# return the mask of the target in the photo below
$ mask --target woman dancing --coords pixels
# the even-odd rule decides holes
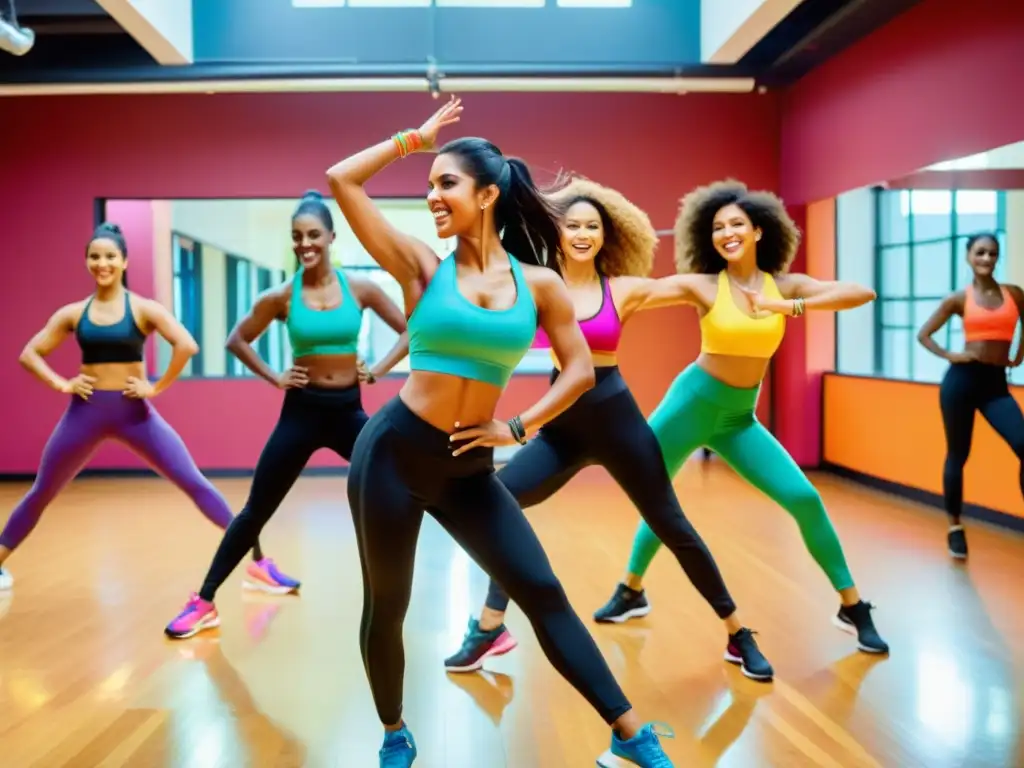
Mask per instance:
[[[219,588],[237,566],[247,550],[285,498],[314,452],[327,447],[349,462],[355,440],[368,418],[361,405],[360,380],[372,384],[408,353],[406,322],[402,312],[377,284],[368,280],[350,278],[330,263],[330,247],[335,239],[333,218],[318,191],[310,191],[302,198],[292,217],[293,247],[299,266],[292,279],[263,293],[250,311],[230,333],[226,347],[254,373],[286,392],[279,420],[259,458],[246,505],[227,530],[198,593],[192,595],[182,612],[164,629],[167,636],[181,640],[220,623],[213,600]],[[370,371],[356,359],[363,310],[370,308],[400,335],[392,349]],[[286,324],[295,362],[285,373],[275,373],[251,346],[275,319]],[[248,568],[249,587],[279,595],[297,590],[300,583],[282,574],[270,561],[265,569]]]
[[[889,648],[876,630],[870,613],[872,606],[861,601],[838,538],[816,489],[776,439],[758,422],[754,412],[761,382],[785,332],[786,316],[800,316],[807,310],[841,310],[857,307],[875,299],[873,290],[848,283],[818,281],[803,274],[785,274],[799,246],[800,233],[777,196],[764,192],[751,192],[739,182],[726,181],[699,188],[685,197],[676,224],[677,269],[676,288],[699,312],[702,341],[700,357],[679,375],[649,420],[673,477],[696,448],[707,445],[737,473],[784,508],[796,520],[807,548],[841,597],[841,605],[833,623],[858,637],[858,648],[869,653],[887,653]],[[646,522],[642,522],[635,538],[626,578],[599,616],[622,616],[647,602],[640,582],[662,542]]]
[[[11,588],[14,579],[2,565],[35,527],[45,509],[85,465],[97,447],[106,439],[115,439],[127,445],[158,471],[186,493],[210,521],[224,530],[233,518],[226,500],[199,471],[179,436],[147,401],[169,388],[199,347],[186,329],[161,304],[129,292],[126,287],[127,245],[118,225],[105,222],[96,228],[86,248],[86,264],[97,285],[92,297],[61,307],[25,347],[20,357],[21,364],[53,389],[71,396],[68,408],[46,444],[34,484],[15,509],[0,536],[0,588]],[[145,340],[155,330],[172,345],[172,356],[163,376],[155,384],[147,380],[143,358]],[[83,354],[79,374],[69,380],[56,373],[43,359],[73,333]],[[250,542],[256,560],[264,559],[256,540]]]
[[[583,179],[576,179],[551,197],[561,214],[561,270],[596,370],[597,385],[549,423],[496,474],[524,508],[539,504],[557,492],[584,467],[603,465],[674,554],[695,587],[724,622],[728,634],[725,659],[740,665],[744,675],[757,680],[770,680],[774,671],[758,648],[752,632],[740,623],[735,606],[709,549],[683,514],[661,455],[659,444],[617,367],[617,352],[623,325],[638,311],[681,303],[676,278],[648,279],[658,238],[647,216],[620,193]],[[480,668],[487,657],[502,655],[517,645],[503,622],[510,596],[492,579],[480,620],[472,619],[460,650],[444,662],[449,672],[469,672]],[[621,614],[612,609],[597,613],[597,620],[620,621],[650,612],[646,603]],[[550,347],[549,341],[540,329],[534,347]],[[559,376],[557,357],[550,381],[554,384]]]
[[[971,449],[975,412],[979,411],[1021,460],[1020,485],[1024,495],[1024,416],[1008,388],[1006,368],[1019,366],[1024,359],[1024,344],[1019,345],[1012,361],[1010,355],[1013,338],[1024,308],[1024,293],[1018,285],[998,284],[993,275],[999,255],[999,244],[995,234],[983,233],[971,237],[967,243],[967,260],[973,272],[973,281],[970,286],[947,297],[922,327],[917,338],[926,349],[951,362],[940,386],[940,404],[948,446],[943,475],[944,503],[951,524],[947,536],[949,553],[953,558],[966,559],[968,554],[967,540],[961,521],[963,501],[963,471]],[[962,316],[965,343],[963,352],[948,352],[931,338],[954,315]]]
[[[441,128],[458,121],[463,107],[453,98],[415,131],[404,131],[343,161],[329,170],[330,186],[347,220],[372,257],[402,284],[409,321],[411,374],[398,395],[374,415],[361,433],[354,450],[348,492],[358,538],[364,585],[361,649],[376,708],[386,732],[380,755],[380,768],[408,768],[418,754],[415,742],[402,717],[404,658],[402,626],[410,598],[415,548],[425,508],[492,577],[501,582],[528,616],[550,661],[612,727],[611,748],[597,760],[600,766],[638,765],[647,768],[670,767],[652,724],[642,725],[569,602],[520,506],[493,473],[493,446],[518,443],[565,409],[594,382],[594,370],[567,291],[556,271],[538,265],[555,259],[560,244],[556,214],[534,184],[525,162],[504,156],[493,144],[478,138],[458,139],[441,148],[430,171],[427,201],[440,237],[459,240],[454,253],[441,261],[427,245],[390,227],[363,189],[369,179],[399,157],[432,147]],[[496,405],[514,369],[533,341],[538,325],[544,329],[563,367],[558,380],[538,403],[506,423],[493,418]]]

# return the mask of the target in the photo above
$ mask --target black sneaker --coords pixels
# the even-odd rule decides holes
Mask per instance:
[[[961,525],[955,525],[950,528],[947,535],[948,547],[949,554],[955,559],[966,560],[968,555],[968,549],[965,532]]]
[[[605,623],[622,623],[632,618],[640,618],[650,613],[651,606],[646,597],[644,590],[637,591],[630,588],[624,584],[620,583],[611,599],[601,608],[594,613],[595,621]]]
[[[841,630],[857,636],[859,649],[864,652],[878,654],[886,654],[890,651],[888,644],[882,639],[874,625],[870,612],[875,607],[871,604],[861,601],[851,606],[841,606],[837,614],[833,619],[833,623]]]
[[[747,628],[743,628],[734,634],[730,635],[724,657],[726,661],[739,665],[743,674],[751,679],[759,681],[771,681],[773,677],[773,668],[758,647],[753,636],[754,632]]]
[[[485,631],[480,629],[478,619],[471,618],[460,650],[444,661],[446,671],[459,673],[472,672],[480,669],[487,658],[503,655],[511,651],[517,646],[517,642],[503,624],[493,630]]]

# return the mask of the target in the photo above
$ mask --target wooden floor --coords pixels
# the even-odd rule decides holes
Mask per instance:
[[[1024,765],[1021,735],[1024,692],[1024,538],[976,524],[969,528],[972,561],[958,567],[945,555],[943,519],[938,513],[824,477],[813,478],[822,490],[864,596],[877,604],[876,621],[893,650],[889,660],[867,657],[829,623],[837,599],[805,551],[791,519],[716,463],[707,469],[691,462],[677,482],[684,505],[712,548],[745,618],[778,672],[773,685],[756,684],[722,661],[723,631],[667,553],[658,557],[648,579],[652,615],[624,627],[594,627],[588,616],[609,597],[626,561],[637,517],[621,492],[598,470],[589,470],[554,499],[529,513],[570,595],[642,718],[669,722],[677,737],[664,743],[676,766],[945,768]],[[0,603],[0,764],[5,768],[320,766],[374,768],[381,736],[356,646],[362,587],[342,478],[303,478],[263,536],[266,549],[305,583],[302,597],[272,598],[244,595],[237,572],[218,596],[223,627],[211,636],[176,643],[163,639],[162,628],[199,584],[219,535],[167,482],[146,479],[78,480],[53,505],[29,541],[9,562],[17,585]],[[406,715],[421,747],[416,768],[570,768],[590,766],[609,741],[604,724],[546,662],[523,615],[514,607],[508,621],[521,646],[480,675],[446,676],[441,660],[458,646],[469,614],[477,610],[486,586],[482,575],[436,524],[428,520],[421,535],[413,600],[405,630],[407,640]],[[217,481],[237,509],[247,492],[247,480]],[[0,485],[0,509],[11,509],[25,486]]]

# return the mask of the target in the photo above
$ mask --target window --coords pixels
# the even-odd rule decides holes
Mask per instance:
[[[174,305],[174,315],[196,340],[201,339],[203,327],[202,302],[202,246],[189,238],[172,232],[172,294]],[[192,358],[181,374],[187,376],[203,376],[203,353],[201,348],[199,353]]]
[[[948,364],[922,347],[915,338],[920,327],[950,293],[964,288],[971,281],[971,273],[964,257],[968,236],[980,231],[994,231],[1000,239],[1001,251],[1005,254],[1006,208],[1005,193],[1001,191],[913,190],[886,190],[878,188],[874,191],[876,220],[875,265],[877,300],[875,304],[874,373],[884,377],[934,382],[940,381]],[[945,349],[961,349],[963,342],[962,322],[954,318],[933,337]],[[1006,270],[1006,256],[998,262],[996,278],[1003,281]]]

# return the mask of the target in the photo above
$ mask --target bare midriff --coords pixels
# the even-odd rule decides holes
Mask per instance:
[[[144,362],[132,362],[130,363],[116,363],[84,364],[80,365],[80,373],[95,379],[92,385],[94,391],[123,391],[126,387],[129,378],[145,379],[146,375]]]
[[[406,406],[422,419],[438,429],[447,432],[452,432],[457,424],[465,428],[489,422],[494,418],[498,402],[503,392],[502,387],[447,374],[424,371],[412,371],[398,394]]]
[[[701,353],[697,359],[696,364],[714,378],[729,386],[741,389],[750,389],[758,386],[766,375],[770,362],[770,358],[759,358]]]
[[[307,369],[308,385],[323,388],[348,388],[358,383],[357,355],[309,355],[295,359],[294,364]]]

